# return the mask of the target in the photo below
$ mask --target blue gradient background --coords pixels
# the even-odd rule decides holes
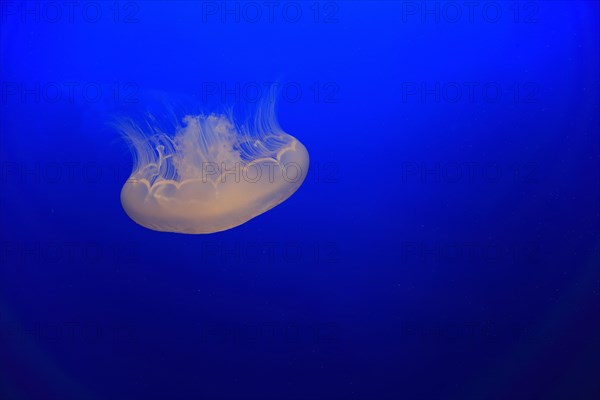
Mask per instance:
[[[0,130],[0,399],[600,399],[600,219],[599,4],[595,1],[493,2],[485,15],[480,2],[471,18],[462,2],[426,2],[434,14],[420,13],[423,2],[280,2],[271,22],[264,3],[251,3],[264,13],[257,23],[248,3],[230,2],[225,6],[238,14],[221,14],[222,2],[93,2],[103,12],[97,23],[82,17],[80,5],[70,21],[63,3],[57,23],[50,4],[24,3],[31,13],[19,14],[19,2],[3,2],[0,59],[1,95]],[[205,106],[244,100],[244,90],[276,80],[290,91],[279,99],[278,113],[282,128],[303,141],[311,155],[311,169],[304,185],[285,203],[237,228],[213,235],[179,235],[149,231],[133,223],[121,209],[119,194],[132,162],[125,143],[105,124],[115,112],[143,106],[147,91],[194,97]],[[294,23],[292,8],[286,18],[280,11],[299,4],[303,15]],[[420,88],[440,86],[439,97]],[[240,92],[208,93],[215,86]],[[501,98],[481,90],[501,89]],[[477,86],[470,98],[465,81]],[[453,6],[463,14],[454,22]],[[458,84],[462,97],[453,97]]]

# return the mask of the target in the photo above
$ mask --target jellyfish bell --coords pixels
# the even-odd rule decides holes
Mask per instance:
[[[167,127],[159,122],[157,116],[147,115],[143,122],[130,120],[123,121],[118,125],[120,130],[131,145],[134,161],[132,172],[121,191],[121,203],[128,216],[138,224],[151,230],[192,234],[204,234],[222,231],[238,226],[282,203],[300,187],[306,176],[309,165],[309,155],[303,144],[280,128],[275,117],[273,103],[262,102],[258,104],[255,118],[244,124],[238,124],[231,113],[187,115]]]

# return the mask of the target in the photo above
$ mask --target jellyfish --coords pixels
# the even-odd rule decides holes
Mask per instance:
[[[262,102],[257,105],[255,115],[244,123],[238,123],[231,112],[204,114],[186,114],[167,129],[159,121],[159,116],[147,114],[143,121],[128,119],[121,121],[119,129],[130,145],[134,161],[132,171],[121,190],[121,203],[126,214],[136,223],[150,230],[191,234],[206,234],[227,230],[238,226],[284,202],[300,187],[306,176],[309,165],[309,156],[306,148],[301,142],[281,129],[276,118],[273,103]]]

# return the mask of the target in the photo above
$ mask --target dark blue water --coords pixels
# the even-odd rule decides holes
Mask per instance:
[[[600,399],[600,220],[599,5],[598,1],[382,2],[212,2],[173,1],[63,2],[1,1],[0,58],[0,398],[4,400],[145,399]],[[212,235],[186,235],[149,231],[130,220],[120,206],[120,190],[131,170],[131,156],[126,144],[108,124],[113,116],[143,111],[150,93],[195,103],[208,112],[233,104],[252,104],[277,81],[279,124],[306,145],[312,161],[306,181],[289,200],[239,227]]]

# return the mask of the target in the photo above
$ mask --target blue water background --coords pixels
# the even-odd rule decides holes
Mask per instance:
[[[600,270],[599,3],[594,1],[485,2],[478,2],[472,14],[462,2],[277,2],[272,16],[264,2],[82,2],[71,17],[66,6],[32,2],[3,2],[1,34],[0,183],[0,399],[591,399],[600,397]],[[149,92],[194,101],[208,112],[229,103],[253,104],[257,87],[264,91],[274,81],[281,90],[277,110],[282,128],[302,141],[310,152],[311,166],[305,183],[288,201],[241,226],[215,235],[185,235],[155,232],[136,225],[121,209],[119,193],[131,167],[131,155],[122,138],[106,124],[115,114],[143,109]]]

